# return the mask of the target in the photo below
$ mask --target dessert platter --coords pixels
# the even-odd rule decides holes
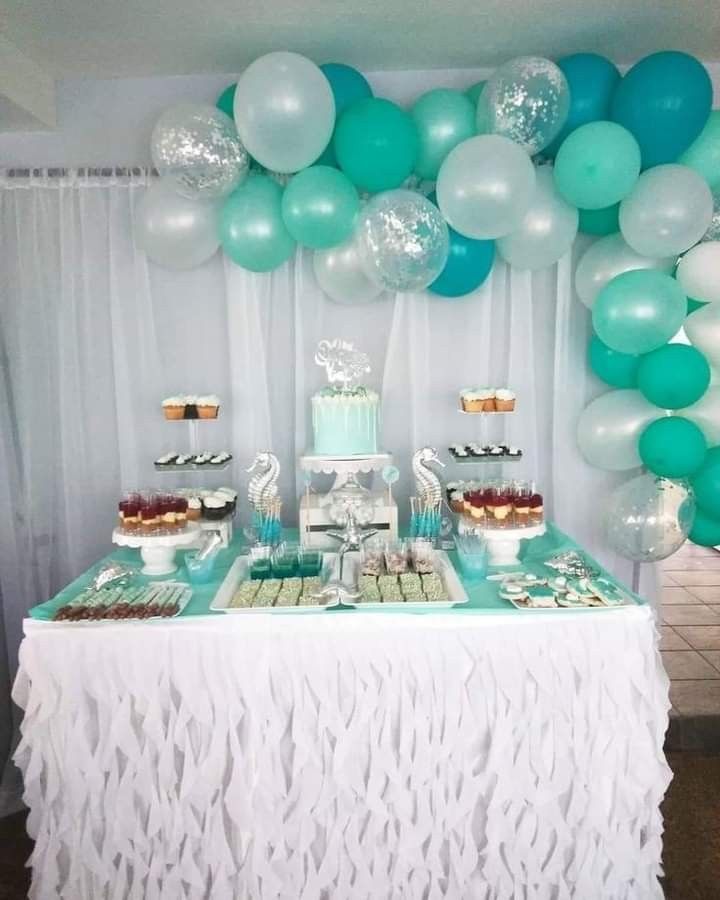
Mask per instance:
[[[132,587],[112,585],[97,590],[90,588],[82,592],[64,604],[55,612],[52,621],[61,622],[115,621],[133,619],[149,620],[174,617],[181,614],[192,597],[192,590],[186,584],[175,582],[162,582],[164,583]]]
[[[506,444],[481,444],[477,442],[472,442],[468,444],[453,444],[448,449],[453,460],[460,463],[469,463],[486,462],[490,463],[505,462],[516,462],[521,460],[523,456],[522,450],[514,446]]]
[[[198,453],[184,453],[173,451],[163,454],[154,461],[154,466],[157,471],[190,471],[197,470],[218,471],[227,468],[234,456],[228,450],[216,451],[202,451]]]
[[[612,609],[636,604],[632,596],[608,579],[600,576],[590,577],[573,577],[562,575],[544,578],[530,572],[517,572],[504,576],[500,584],[498,594],[518,609],[524,610],[593,609]]]

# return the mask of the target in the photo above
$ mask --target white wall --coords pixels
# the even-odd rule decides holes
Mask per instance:
[[[106,80],[67,80],[58,83],[58,125],[54,131],[21,133],[15,132],[0,133],[0,167],[25,166],[34,167],[53,166],[146,165],[150,164],[149,139],[154,122],[166,107],[180,100],[214,101],[222,90],[237,77],[230,74]],[[376,93],[407,104],[430,87],[441,86],[465,88],[482,77],[482,70],[453,70],[445,71],[370,73],[368,77]]]

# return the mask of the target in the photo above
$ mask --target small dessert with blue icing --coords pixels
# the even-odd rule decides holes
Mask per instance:
[[[320,342],[315,359],[316,363],[325,367],[329,385],[313,395],[312,400],[313,449],[316,454],[331,456],[348,456],[374,454],[378,449],[379,411],[379,396],[375,391],[357,384],[360,377],[370,371],[368,356],[356,350],[352,344],[338,340]]]

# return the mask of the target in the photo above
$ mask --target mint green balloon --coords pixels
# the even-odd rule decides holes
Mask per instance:
[[[693,169],[704,178],[713,192],[720,191],[720,110],[712,110],[702,131],[692,144],[679,158],[680,163]]]
[[[315,165],[300,172],[293,177],[285,189],[282,199],[282,217],[288,231],[298,243],[316,249],[323,249],[341,244],[352,234],[360,205],[358,192],[345,174],[330,166]]]
[[[611,206],[594,210],[583,209],[579,209],[579,232],[600,236],[607,236],[611,234],[619,232],[619,204],[615,204]]]
[[[671,276],[653,269],[627,271],[612,279],[599,293],[592,308],[592,319],[594,328],[599,338],[612,349],[623,353],[636,354],[647,353],[665,344],[678,332],[684,321],[687,309],[686,298],[678,283]]]
[[[671,478],[689,477],[699,470],[703,464],[707,450],[707,442],[700,428],[689,420],[678,416],[671,416],[657,419],[646,427],[640,436],[638,448],[640,457],[644,465],[656,475]]]
[[[419,138],[419,152],[415,167],[415,173],[424,179],[435,180],[441,164],[449,152],[459,143],[475,134],[475,108],[466,95],[456,90],[440,88],[425,93],[415,103],[411,109],[411,115],[417,127]]]
[[[673,343],[661,347],[643,356],[638,369],[638,388],[650,402],[663,409],[681,409],[697,402],[705,393],[710,383],[711,375],[710,367],[704,355],[693,346],[680,343]]]
[[[220,218],[220,237],[224,252],[238,265],[253,272],[265,272],[277,268],[291,256],[295,249],[295,241],[286,228],[281,215],[282,189],[279,184],[267,176],[251,173],[246,180],[224,203]]]
[[[697,510],[693,525],[689,535],[689,540],[698,545],[708,547],[714,547],[720,545],[720,518],[714,518],[706,514],[701,510]]]
[[[709,449],[701,467],[693,476],[691,483],[694,490],[698,507],[709,516],[720,517],[720,446],[716,446]]]
[[[554,170],[555,181],[559,192],[569,203],[584,209],[602,209],[619,202],[631,192],[640,174],[641,154],[638,143],[629,131],[616,123],[607,121],[596,121],[580,126],[567,137],[558,150]]]
[[[465,90],[465,94],[470,100],[475,107],[476,107],[486,82],[483,80],[475,83]]]
[[[591,370],[606,383],[618,388],[633,388],[637,386],[638,370],[641,358],[640,356],[617,352],[606,345],[594,334],[588,346],[588,359]]]

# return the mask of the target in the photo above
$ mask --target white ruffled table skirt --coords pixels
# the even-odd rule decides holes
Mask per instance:
[[[608,612],[479,615],[333,614],[294,616],[253,615],[140,624],[107,623],[77,627],[27,621],[14,697],[26,711],[16,761],[23,771],[34,851],[31,898],[171,900],[420,900],[661,898],[661,802],[671,776],[662,752],[670,702],[652,614],[646,607]]]

